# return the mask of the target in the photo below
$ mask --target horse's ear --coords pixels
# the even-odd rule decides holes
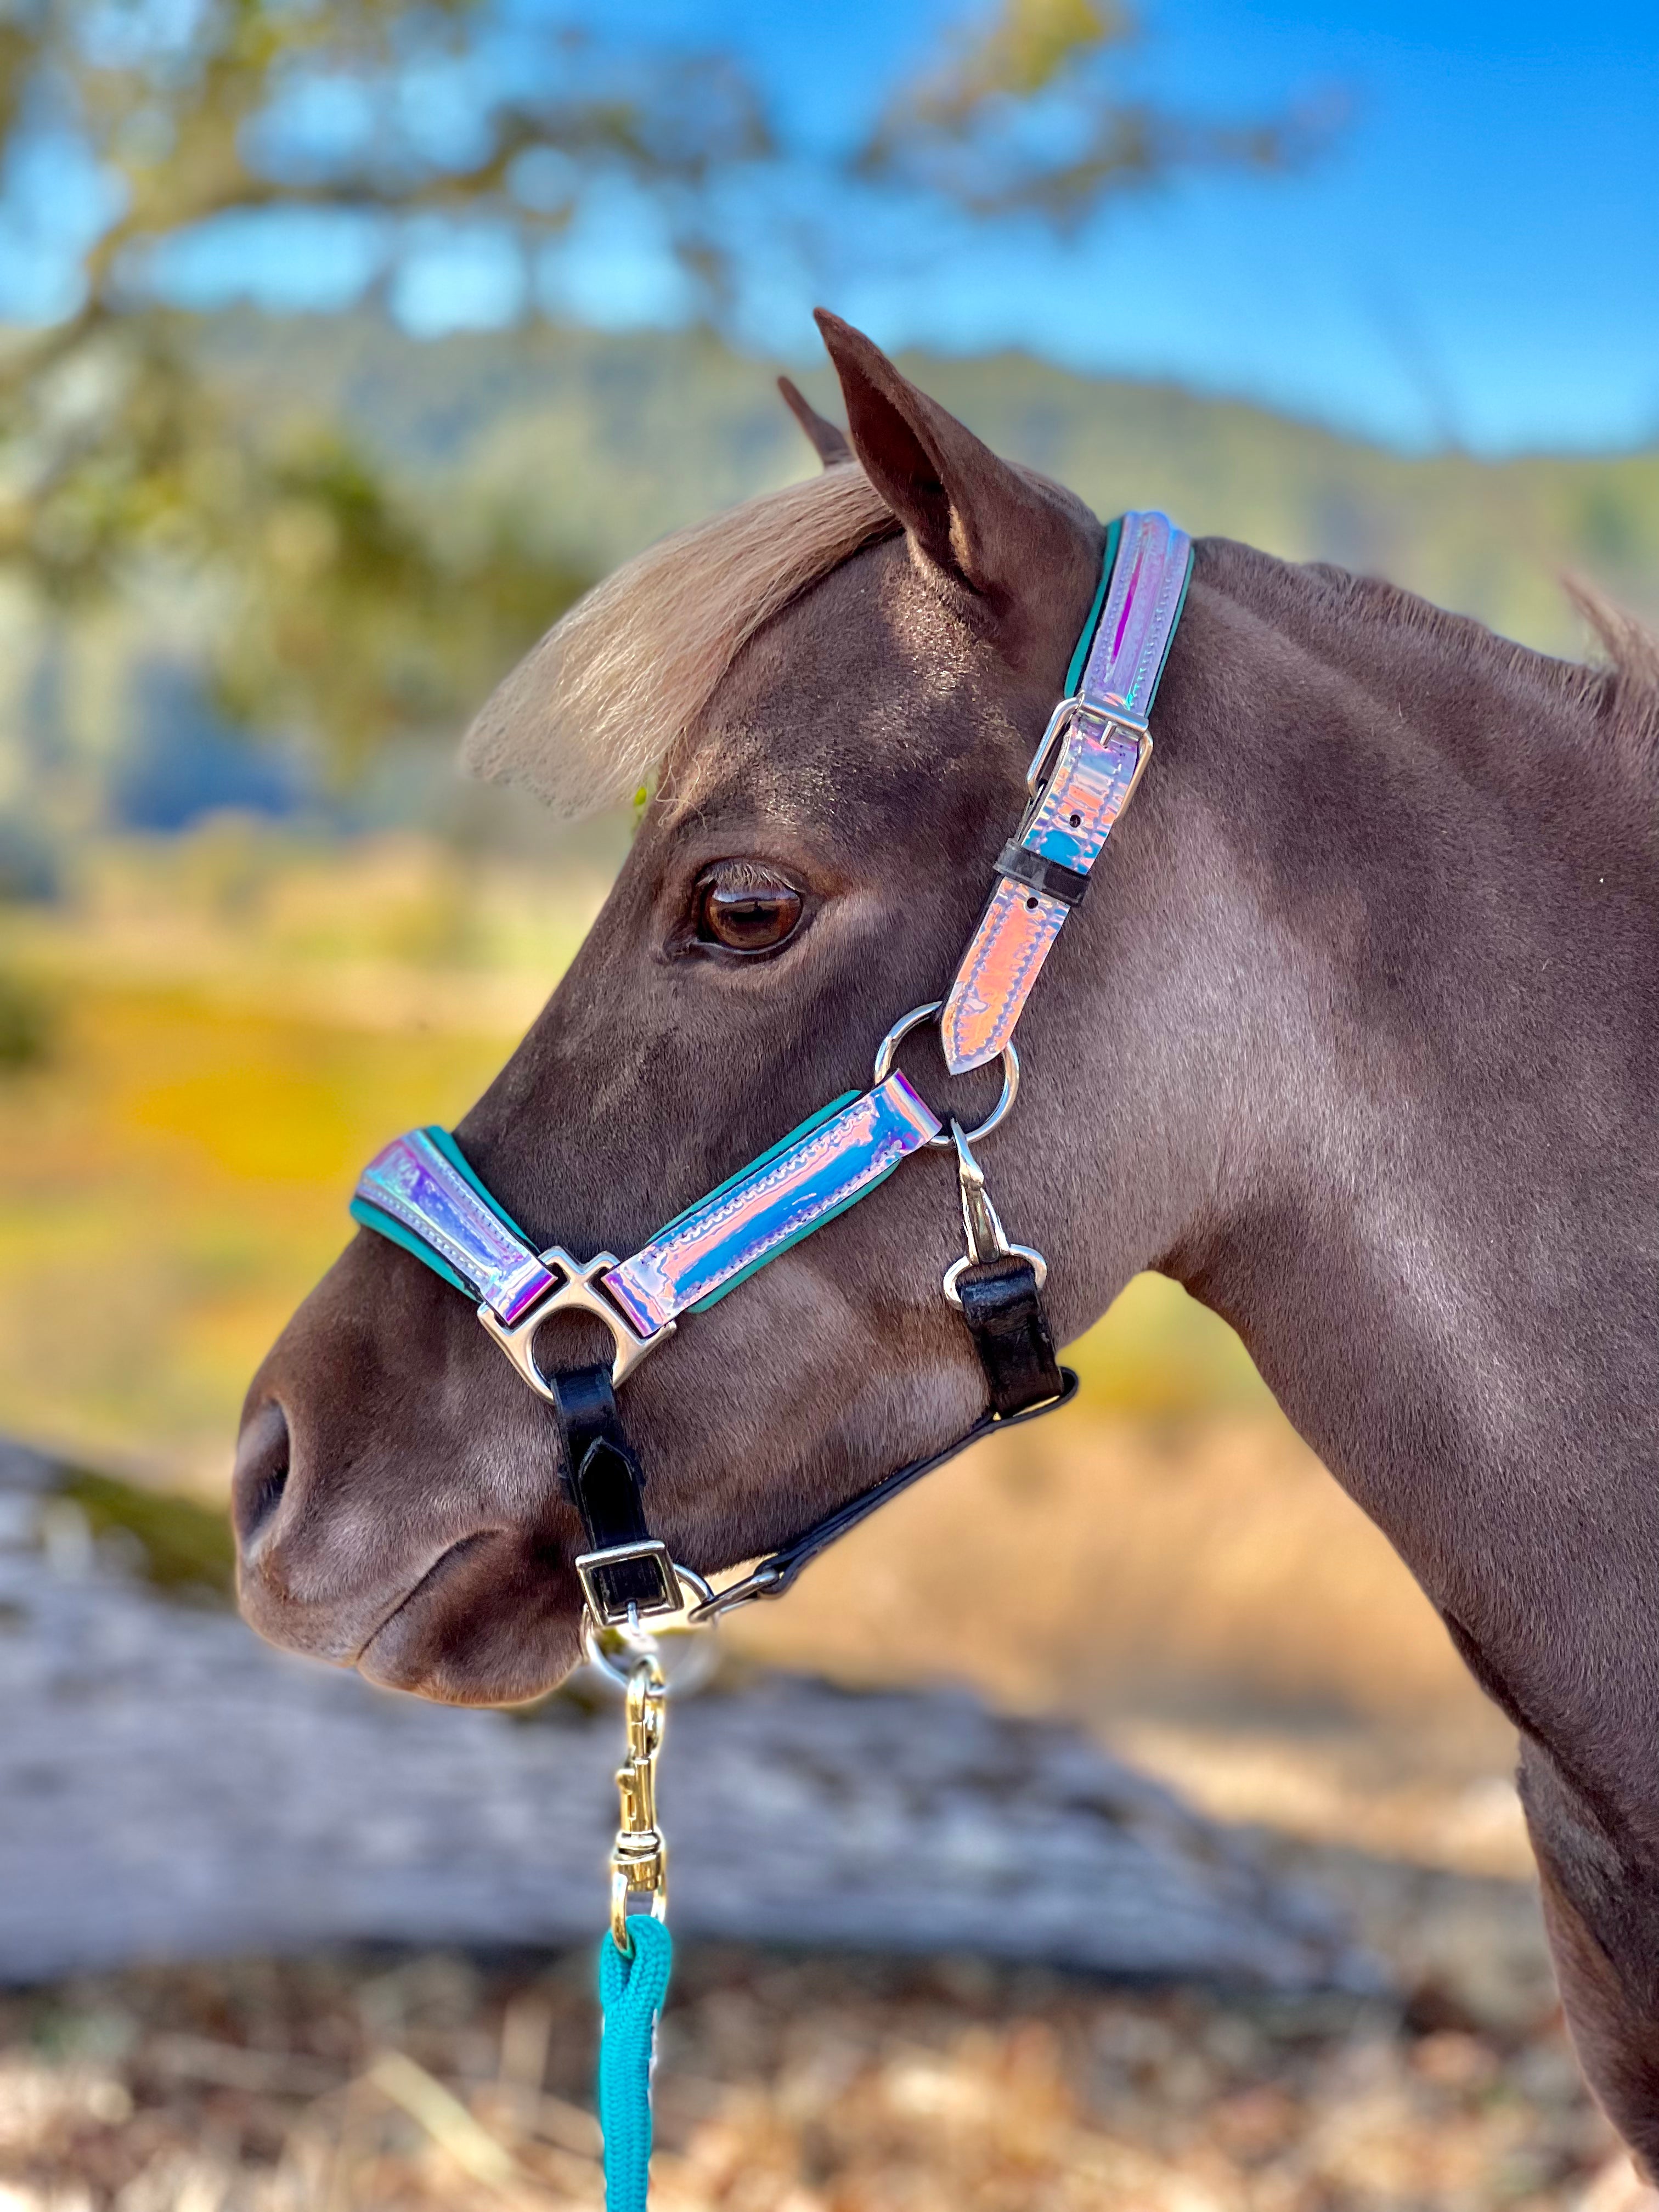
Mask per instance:
[[[789,377],[781,374],[777,380],[778,389],[826,469],[852,461],[854,457],[845,434],[835,423],[817,412]]]
[[[1078,543],[1077,526],[1036,483],[1002,460],[953,416],[907,380],[871,340],[835,315],[819,309],[815,317],[842,385],[855,457],[903,526],[914,551],[947,579],[1003,612]]]

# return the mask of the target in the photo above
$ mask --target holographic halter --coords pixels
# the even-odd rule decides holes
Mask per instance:
[[[1056,1364],[1040,1297],[1048,1271],[1042,1255],[1007,1242],[972,1148],[1004,1119],[1017,1097],[1020,1067],[1012,1033],[1042,967],[1139,780],[1152,750],[1148,716],[1187,592],[1191,541],[1158,513],[1127,514],[1109,530],[1099,586],[1067,672],[1066,689],[1030,766],[1025,814],[996,861],[997,882],[945,997],[903,1015],[880,1042],[869,1090],[836,1099],[621,1261],[608,1252],[581,1262],[558,1246],[541,1251],[489,1193],[447,1132],[428,1126],[393,1139],[364,1170],[349,1208],[356,1220],[401,1246],[477,1303],[478,1319],[527,1384],[554,1406],[564,1442],[566,1479],[588,1533],[589,1548],[574,1560],[592,1620],[600,1626],[678,1613],[709,1617],[756,1595],[780,1594],[812,1556],[886,1499],[988,1431],[1065,1403],[1077,1379]],[[946,1450],[891,1474],[718,1594],[647,1533],[641,1499],[645,1479],[617,1416],[613,1390],[678,1326],[877,1188],[908,1156],[928,1146],[956,1151],[967,1250],[945,1275],[943,1292],[963,1315],[987,1377],[989,1410]],[[935,1016],[952,1074],[1003,1060],[1003,1092],[987,1120],[973,1132],[943,1126],[892,1061],[904,1036]],[[592,1316],[611,1333],[615,1353],[608,1364],[548,1374],[532,1348],[544,1322],[571,1310]]]

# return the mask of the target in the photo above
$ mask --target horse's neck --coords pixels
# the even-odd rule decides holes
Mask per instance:
[[[1476,1493],[1501,1471],[1553,1468],[1575,1449],[1653,1458],[1659,1395],[1659,909],[1651,827],[1597,747],[1589,706],[1543,662],[1534,667],[1456,637],[1377,625],[1357,644],[1335,611],[1281,599],[1266,631],[1259,609],[1212,605],[1192,640],[1190,684],[1160,822],[1176,878],[1209,861],[1217,938],[1232,952],[1237,1003],[1198,1046],[1193,1156],[1215,1161],[1212,1186],[1173,1241],[1164,1263],[1238,1327],[1285,1410],[1355,1490],[1422,1569],[1420,1490],[1452,1470]]]

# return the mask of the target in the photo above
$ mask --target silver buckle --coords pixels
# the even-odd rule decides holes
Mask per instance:
[[[533,1339],[542,1324],[557,1312],[573,1310],[589,1314],[608,1328],[613,1340],[612,1384],[617,1387],[642,1359],[674,1332],[676,1324],[672,1321],[649,1336],[641,1335],[599,1285],[599,1277],[618,1264],[615,1255],[602,1252],[586,1263],[579,1263],[560,1247],[538,1255],[543,1264],[562,1273],[564,1279],[517,1322],[508,1325],[486,1304],[477,1307],[477,1318],[527,1384],[550,1402],[556,1402],[533,1357]]]
[[[702,1577],[676,1563],[663,1541],[649,1538],[576,1555],[573,1563],[581,1583],[588,1614],[600,1628],[617,1628],[635,1622],[688,1614],[708,1601],[712,1593]],[[617,1603],[605,1597],[599,1578],[609,1570],[647,1561],[657,1570],[659,1596],[643,1602],[636,1597]]]
[[[1125,811],[1151,756],[1153,744],[1146,719],[1124,713],[1114,713],[1092,704],[1077,694],[1058,702],[1031,760],[1025,779],[1029,798],[1036,800],[1052,771],[1053,756],[1073,726],[1084,722],[1097,726],[1097,736],[1114,729],[1138,741],[1137,764],[1124,803]]]

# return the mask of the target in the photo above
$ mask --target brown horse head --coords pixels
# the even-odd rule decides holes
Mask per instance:
[[[830,1097],[868,1082],[873,1046],[895,1017],[939,994],[984,897],[991,860],[1018,815],[1024,767],[1055,700],[1098,575],[1104,531],[1079,501],[996,458],[850,328],[824,318],[859,457],[653,549],[568,617],[503,686],[469,741],[485,769],[518,774],[568,811],[613,799],[657,767],[656,793],[602,915],[547,1009],[456,1135],[483,1179],[540,1244],[626,1252]],[[562,1490],[553,1419],[481,1331],[468,1302],[403,1251],[361,1232],[294,1317],[250,1391],[236,1485],[244,1610],[264,1634],[398,1686],[463,1701],[523,1698],[556,1680],[577,1652],[579,1523]],[[756,1554],[911,1454],[937,1447],[980,1411],[984,1383],[939,1280],[962,1243],[952,1164],[936,1154],[696,1319],[627,1382],[623,1409],[647,1472],[651,1522],[677,1556],[706,1571]],[[1000,1134],[986,1145],[994,1188],[1023,1240],[1070,1255],[1060,1071],[1034,1027],[1018,1148]],[[992,1073],[953,1082],[921,1039],[903,1058],[939,1108],[977,1119],[996,1091]],[[1057,1318],[1074,1331],[1105,1301],[1098,1267],[1066,1267]]]
[[[567,811],[617,799],[655,767],[657,793],[592,934],[527,1037],[456,1133],[467,1158],[538,1246],[626,1253],[831,1097],[868,1083],[873,1045],[896,1016],[939,994],[972,928],[1098,577],[1103,526],[1070,495],[994,455],[847,325],[823,319],[857,455],[647,552],[567,617],[500,690],[469,740],[477,763],[525,780]],[[1597,683],[1371,586],[1206,541],[1160,697],[1154,763],[1021,1021],[1025,1079],[1017,1111],[984,1148],[994,1195],[1012,1236],[1047,1254],[1056,1332],[1076,1334],[1139,1267],[1164,1266],[1241,1326],[1272,1384],[1438,1595],[1456,1589],[1457,1546],[1399,1497],[1396,1457],[1366,1458],[1329,1425],[1356,1399],[1350,1345],[1423,1259],[1378,1249],[1328,1195],[1361,1188],[1401,1139],[1397,1099],[1452,1121],[1504,1071],[1505,1109],[1523,1078],[1519,1046],[1492,1041],[1503,991],[1458,992],[1480,957],[1522,958],[1534,1000],[1559,947],[1552,918],[1510,909],[1492,793],[1535,811]],[[488,1340],[467,1301],[407,1254],[366,1232],[352,1243],[284,1331],[251,1389],[236,1486],[245,1610],[264,1634],[404,1687],[462,1701],[524,1698],[557,1679],[577,1651],[579,1521],[562,1489],[553,1417]],[[981,1408],[983,1380],[939,1281],[962,1243],[951,1161],[933,1152],[678,1331],[623,1387],[654,1534],[706,1574],[784,1540],[902,1461],[940,1447]],[[936,1111],[978,1119],[995,1087],[989,1071],[954,1083],[921,1036],[904,1062]],[[1628,837],[1632,810],[1613,774],[1575,783],[1572,818]],[[1565,1036],[1613,984],[1610,945],[1555,1012]],[[563,1319],[542,1331],[544,1366],[605,1352]],[[1468,1181],[1452,1176],[1443,1217],[1467,1206]],[[1399,1216],[1397,1178],[1370,1218]]]

